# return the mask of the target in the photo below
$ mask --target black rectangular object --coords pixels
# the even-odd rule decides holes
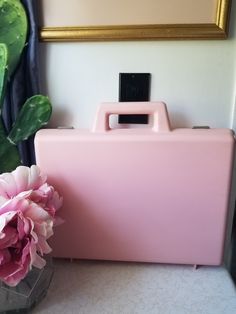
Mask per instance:
[[[119,73],[119,102],[145,101],[149,101],[150,97],[150,77],[151,77],[150,73]],[[119,115],[118,123],[127,124],[148,124],[148,115]]]

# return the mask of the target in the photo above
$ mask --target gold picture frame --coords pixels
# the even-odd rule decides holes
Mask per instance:
[[[133,40],[178,40],[201,39],[226,39],[228,34],[228,29],[231,0],[217,0],[217,8],[214,23],[207,23],[161,24],[117,25],[81,26],[52,27],[44,26],[40,29],[40,39],[44,42],[63,42],[86,41],[110,41]]]

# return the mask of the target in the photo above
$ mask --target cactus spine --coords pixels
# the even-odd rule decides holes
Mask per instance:
[[[9,133],[7,135],[3,123],[2,123],[1,110],[3,103],[7,81],[15,70],[20,59],[21,54],[25,45],[27,30],[27,18],[24,8],[19,0],[0,0],[0,172],[12,171],[21,163],[19,153],[16,145],[21,141],[25,140],[42,126],[46,124],[50,118],[51,114],[51,105],[47,97],[40,95],[36,95],[28,99],[22,107],[20,112]]]

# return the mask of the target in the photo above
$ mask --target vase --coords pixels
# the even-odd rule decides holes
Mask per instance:
[[[29,313],[46,295],[52,279],[53,273],[53,265],[51,259],[47,259],[46,266],[42,269],[38,269],[33,267],[31,271],[27,275],[18,285],[14,287],[10,287],[4,283],[0,281],[0,313]]]

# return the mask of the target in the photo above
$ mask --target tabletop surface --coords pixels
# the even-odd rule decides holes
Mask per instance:
[[[139,314],[143,313],[154,314],[230,314],[236,313],[236,290],[228,271],[223,267],[210,267],[202,266],[196,270],[191,266],[136,263],[89,261],[80,261],[56,260],[54,276],[46,298],[34,309],[32,313],[37,314],[58,314],[62,313],[75,314]]]

